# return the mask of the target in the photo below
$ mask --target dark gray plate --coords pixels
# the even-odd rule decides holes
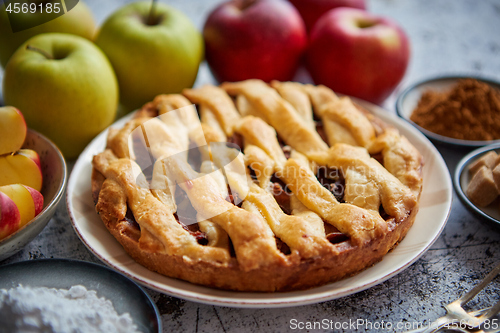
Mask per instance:
[[[81,261],[65,259],[42,259],[26,261],[0,266],[0,289],[9,289],[22,284],[23,286],[68,289],[74,285],[83,285],[89,290],[96,290],[99,297],[104,297],[112,302],[118,314],[129,312],[140,332],[161,332],[161,322],[159,312],[151,298],[147,295],[143,289],[130,279],[119,273],[102,265]]]

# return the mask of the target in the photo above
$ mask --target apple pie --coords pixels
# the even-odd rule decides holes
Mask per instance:
[[[422,157],[418,150],[396,130],[346,97],[340,97],[324,86],[275,81],[268,84],[258,80],[246,81],[184,90],[182,94],[160,95],[137,112],[123,128],[109,129],[106,149],[93,158],[92,189],[96,210],[107,228],[134,260],[151,270],[167,276],[214,288],[243,291],[287,291],[315,287],[353,275],[379,261],[403,239],[416,217],[422,185]]]

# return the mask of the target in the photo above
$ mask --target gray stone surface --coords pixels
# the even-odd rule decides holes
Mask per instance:
[[[293,318],[301,322],[326,320],[340,323],[348,323],[359,319],[374,323],[389,322],[422,322],[435,319],[444,314],[443,305],[457,298],[477,283],[498,261],[500,254],[500,230],[482,222],[468,212],[454,194],[452,210],[446,227],[437,241],[418,261],[398,275],[368,290],[340,299],[313,305],[280,309],[236,309],[199,304],[174,298],[149,290],[161,311],[165,332],[283,332],[292,331],[290,323]],[[500,79],[500,0],[422,0],[418,1],[398,0],[369,0],[369,10],[393,18],[403,26],[411,40],[413,53],[410,66],[401,88],[423,78],[450,73],[480,74],[489,77]],[[57,213],[42,233],[19,253],[4,261],[0,265],[28,259],[47,258],[70,258],[98,262],[79,240],[71,226],[64,201],[60,203]],[[201,30],[207,13],[220,1],[192,1],[170,0],[170,4],[186,13]],[[98,22],[102,22],[107,15],[127,1],[109,0],[87,0],[95,15]],[[466,152],[438,146],[452,174],[458,161]],[[484,305],[498,297],[500,285],[496,284],[479,298],[477,306]],[[214,81],[207,68],[203,63],[196,85]],[[349,327],[338,331],[350,332],[393,331]],[[395,99],[392,95],[383,106],[393,113]],[[308,330],[314,332],[323,330]]]

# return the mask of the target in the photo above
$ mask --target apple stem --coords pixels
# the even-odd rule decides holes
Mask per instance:
[[[47,58],[47,59],[54,60],[54,57],[50,55],[50,54],[43,50],[36,47],[30,46],[32,45],[27,45],[26,48],[28,50],[35,51],[41,54]]]
[[[244,10],[253,5],[256,1],[257,0],[242,0],[240,9],[243,10]]]
[[[157,0],[152,0],[152,2],[150,10],[147,21],[146,23],[149,25],[154,25],[156,24],[155,20],[156,8]]]

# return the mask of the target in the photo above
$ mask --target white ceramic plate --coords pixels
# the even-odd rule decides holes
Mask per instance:
[[[500,226],[500,212],[497,201],[486,207],[479,207],[471,202],[465,193],[468,187],[468,185],[471,179],[470,174],[468,170],[468,166],[477,159],[486,153],[493,150],[500,154],[500,143],[489,145],[475,150],[464,156],[457,166],[454,177],[454,184],[456,192],[461,200],[467,208],[477,215],[487,220],[496,224],[496,226]]]
[[[307,290],[302,291],[271,293],[255,293],[226,291],[209,288],[170,278],[151,271],[136,263],[107,230],[95,211],[92,199],[90,178],[92,169],[91,162],[93,156],[105,149],[107,130],[95,138],[83,152],[75,164],[69,180],[67,194],[67,206],[75,230],[86,246],[102,261],[145,286],[170,295],[184,299],[208,304],[238,307],[253,307],[258,308],[295,306],[320,302],[349,295],[376,285],[397,274],[417,260],[435,241],[444,227],[450,211],[452,199],[452,184],[448,170],[441,156],[434,146],[418,131],[410,125],[386,111],[366,102],[358,103],[372,111],[383,120],[399,129],[416,147],[422,154],[425,160],[423,172],[424,182],[419,211],[414,224],[404,240],[380,262],[356,275],[338,282]],[[130,115],[116,122],[113,126],[122,127],[131,116]]]
[[[464,140],[447,137],[434,133],[423,128],[410,120],[410,117],[417,105],[423,93],[428,90],[439,91],[443,92],[449,90],[456,84],[459,79],[472,78],[486,83],[495,88],[500,89],[500,83],[486,78],[472,76],[468,75],[469,76],[443,76],[425,80],[414,84],[404,90],[399,96],[396,103],[396,110],[399,116],[409,122],[433,141],[450,145],[470,148],[471,147],[479,147],[494,143],[500,143],[500,140],[482,141]]]

